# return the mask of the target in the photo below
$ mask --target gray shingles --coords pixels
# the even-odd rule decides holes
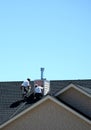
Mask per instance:
[[[12,117],[12,116],[15,112],[15,115],[22,111],[23,108],[23,110],[25,109],[30,105],[32,104],[28,104],[24,106],[22,106],[24,107],[20,109],[22,110],[20,111],[21,110],[17,111],[22,104],[22,98],[21,93],[20,86],[22,82],[20,81],[18,82],[0,82],[0,125],[5,122]],[[32,85],[33,87],[33,82],[31,83]]]
[[[32,99],[29,99],[29,102],[28,102],[23,105],[21,104],[23,104],[22,100],[21,93],[19,86],[21,85],[21,81],[17,81],[19,82],[0,82],[0,125],[7,121],[8,120],[12,117],[16,115],[17,114],[18,114],[25,109],[29,107],[33,104]],[[90,92],[91,88],[91,80],[52,80],[54,81],[50,81],[50,93],[48,94],[53,95],[57,92],[61,90],[61,89],[65,87],[71,83],[75,84],[76,85],[80,85],[80,86],[85,88],[86,91],[87,89],[86,93],[87,92],[89,91],[87,90],[88,88]],[[34,83],[32,80],[32,85],[33,87]]]
[[[9,82],[5,83],[7,82],[3,83],[5,82],[2,83],[1,81],[0,88],[0,94],[1,92],[0,99],[0,124],[6,121],[8,118],[8,117],[18,108],[10,109],[10,104],[15,101],[18,100],[22,99],[21,98],[19,86],[17,86],[16,82],[12,83],[11,81],[11,83]]]
[[[54,80],[50,82],[51,91],[50,94],[53,95],[59,91],[63,88],[67,86],[72,83],[73,84],[75,85],[79,85],[86,88],[90,88],[91,90],[91,80]]]

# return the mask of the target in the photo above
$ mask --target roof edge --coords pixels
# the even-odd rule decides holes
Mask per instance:
[[[49,95],[46,96],[42,99],[33,105],[22,112],[11,119],[4,123],[5,124],[0,125],[0,129],[3,128],[14,121],[14,120],[18,119],[18,118],[26,113],[39,105],[45,101],[49,99],[50,100],[54,102],[60,106],[64,107],[64,108],[72,113],[83,120],[90,124],[91,124],[91,121],[82,115],[78,113],[74,110],[66,105],[59,101],[55,98]]]
[[[91,95],[86,92],[72,83],[70,84],[55,94],[54,96],[58,96],[60,94],[66,91],[71,88],[73,88],[85,95],[89,97],[91,97]]]

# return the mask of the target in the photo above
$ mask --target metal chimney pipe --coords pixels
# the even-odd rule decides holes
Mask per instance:
[[[39,69],[41,70],[41,80],[43,80],[43,76],[44,68]]]

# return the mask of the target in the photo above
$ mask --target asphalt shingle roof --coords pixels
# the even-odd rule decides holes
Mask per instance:
[[[84,90],[91,89],[91,79],[87,80],[54,80],[50,82],[50,85],[51,89],[50,94],[53,95],[65,87],[72,83],[73,84],[77,86],[78,86],[78,85],[83,87],[84,88],[86,89]],[[88,91],[87,90],[87,92],[88,92]]]
[[[33,102],[32,98],[32,94],[27,101],[28,102],[23,102],[21,95],[20,86],[22,82],[23,81],[18,81],[16,82],[0,82],[0,125],[7,121],[11,118],[18,114],[22,111],[34,104],[36,102]],[[49,94],[53,96],[54,96],[54,94],[61,90],[63,88],[72,83],[76,85],[77,85],[81,86],[83,90],[90,94],[91,94],[91,80],[51,80],[50,83],[50,90]],[[34,82],[32,80],[32,86],[34,86]]]

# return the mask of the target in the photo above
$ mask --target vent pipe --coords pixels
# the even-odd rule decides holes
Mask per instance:
[[[41,80],[45,79],[43,78],[44,68],[40,68],[41,72]]]

